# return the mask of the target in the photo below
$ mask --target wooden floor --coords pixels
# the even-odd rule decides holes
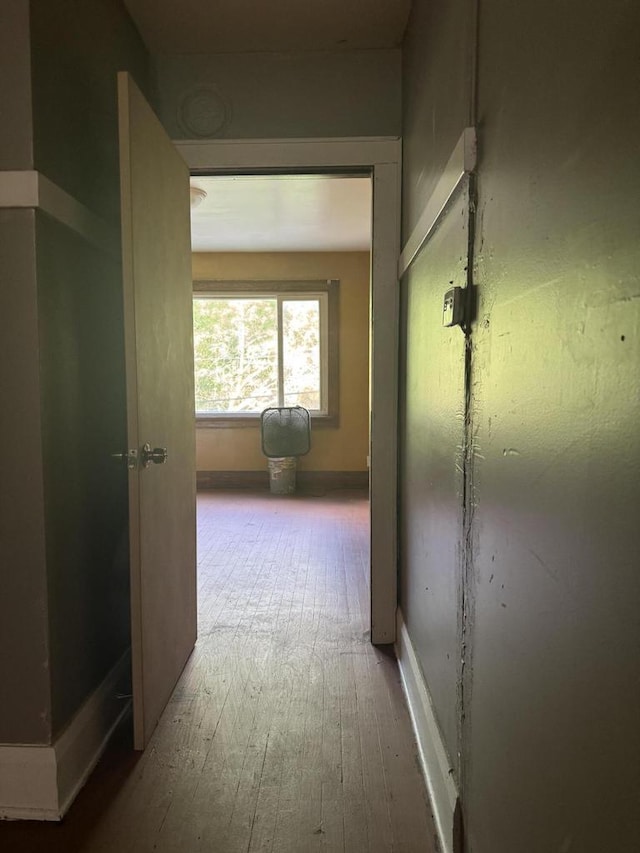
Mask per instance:
[[[0,826],[0,851],[57,851],[67,853],[136,853],[178,851],[305,853],[312,851],[433,853],[435,835],[393,654],[370,646],[368,626],[368,515],[366,499],[358,493],[337,493],[324,497],[280,497],[209,491],[199,496],[199,641],[147,751],[139,756],[130,752],[130,724],[124,725],[62,824],[4,823]]]

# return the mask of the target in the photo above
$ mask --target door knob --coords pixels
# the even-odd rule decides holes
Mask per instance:
[[[142,448],[140,455],[142,466],[146,469],[151,463],[158,464],[164,464],[167,460],[168,455],[167,448],[157,447],[153,449],[147,441]]]

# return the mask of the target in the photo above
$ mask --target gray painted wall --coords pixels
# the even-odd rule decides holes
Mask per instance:
[[[471,105],[472,46],[475,35],[472,25],[475,0],[452,0],[448,3],[414,0],[403,47],[402,117],[403,157],[403,237],[408,238],[444,167],[464,127],[470,123]]]
[[[406,325],[403,344],[405,366],[401,383],[403,401],[401,427],[400,548],[404,570],[400,575],[400,602],[414,645],[421,650],[421,664],[439,714],[439,722],[452,760],[457,767],[458,741],[458,677],[460,654],[458,614],[461,594],[460,533],[462,522],[464,418],[464,337],[459,329],[442,329],[442,295],[452,282],[461,287],[466,282],[467,224],[467,193],[459,198],[402,283],[402,308]]]
[[[125,406],[120,259],[92,247],[79,236],[45,216],[37,216],[36,228],[42,427],[51,682],[52,735],[60,731],[125,650],[129,640],[127,509],[126,473],[109,456],[125,446]],[[150,90],[149,60],[142,43],[120,0],[55,0],[31,0],[31,29],[35,167],[119,230],[119,185],[116,72],[128,69],[146,91]]]
[[[300,53],[256,53],[158,57],[156,67],[160,117],[172,138],[190,138],[198,135],[189,129],[189,120],[206,131],[206,124],[197,123],[199,96],[203,90],[214,93],[218,101],[219,128],[213,122],[211,136],[223,138],[285,138],[401,135],[401,52],[392,50],[373,50]]]
[[[0,398],[3,402],[0,420],[0,590],[0,742],[47,742],[50,734],[50,682],[48,664],[48,632],[39,374],[39,355],[35,255],[35,218],[32,211],[0,209]],[[0,128],[0,170],[32,169],[31,87],[28,0],[8,0],[0,6]]]
[[[467,443],[474,446],[466,476],[471,537],[433,534],[436,515],[451,505],[451,474],[442,470],[441,447],[449,447],[461,413],[450,403],[451,373],[465,370],[463,358],[451,359],[451,334],[434,326],[444,289],[459,267],[459,244],[446,237],[456,230],[456,204],[405,283],[407,375],[404,414],[402,606],[431,691],[449,750],[462,752],[459,770],[467,850],[476,853],[590,853],[635,851],[640,831],[640,743],[637,721],[640,717],[640,535],[637,519],[640,493],[640,342],[639,222],[635,201],[640,185],[638,161],[640,20],[637,6],[625,0],[527,4],[496,0],[480,5],[478,44],[479,205],[473,270],[480,300],[471,340]],[[472,109],[471,75],[461,82],[458,64],[449,62],[447,46],[459,58],[459,35],[467,32],[465,68],[471,69],[474,45],[462,18],[463,5],[415,2],[406,46],[405,121],[410,138],[405,145],[405,236],[420,208],[436,164],[444,163]],[[456,614],[458,654],[465,659],[465,682],[444,668],[453,626],[451,551],[459,548],[458,575],[464,577]],[[448,91],[459,127],[447,116],[442,136],[432,133]],[[424,370],[433,394],[418,390],[410,378]],[[452,733],[451,704],[458,716],[457,743]],[[464,621],[460,619],[460,596],[467,602]]]
[[[0,133],[0,170],[32,169],[32,124],[30,50],[29,41],[29,0],[3,0],[0,9],[0,126],[11,131]]]
[[[34,152],[36,168],[96,213],[118,224],[119,220],[119,188],[116,75],[119,70],[129,70],[148,97],[152,94],[150,64],[146,50],[120,0],[31,0],[31,21]]]
[[[460,329],[443,329],[441,325],[443,295],[451,285],[465,286],[468,244],[468,197],[466,188],[449,209],[429,243],[403,279],[401,293],[404,330],[402,337],[400,436],[400,605],[432,694],[446,747],[460,782],[458,759],[460,744],[462,563],[465,421],[465,339]],[[472,30],[468,27],[470,0],[456,0],[452,3],[414,3],[404,45],[403,238],[407,241],[470,115],[470,63]]]
[[[0,743],[48,743],[59,732],[126,649],[129,629],[126,474],[109,457],[124,446],[125,416],[120,263],[117,256],[98,251],[73,232],[34,211],[0,211],[0,323],[3,464],[0,485],[0,564],[2,568],[2,594],[0,598],[0,686]],[[148,56],[119,0],[59,0],[55,3],[33,0],[29,5],[12,0],[2,7],[1,61],[9,76],[0,78],[0,106],[4,120],[0,134],[0,167],[14,169],[35,168],[119,229],[119,190],[116,71],[125,67],[149,90]]]
[[[50,693],[48,656],[47,584],[46,580],[39,365],[35,255],[35,224],[33,210],[0,210],[0,398],[3,402],[0,420],[1,475],[0,480],[0,705],[0,743],[48,742],[50,733]]]
[[[49,665],[51,674],[52,730],[56,734],[127,648],[130,642],[129,597],[127,471],[112,459],[110,454],[126,446],[125,402],[120,269],[118,261],[95,249],[72,231],[43,214],[36,218],[39,334],[49,630]]]

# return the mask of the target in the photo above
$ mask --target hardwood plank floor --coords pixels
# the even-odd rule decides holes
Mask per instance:
[[[204,853],[306,853],[313,850],[359,853],[435,853],[435,834],[393,653],[370,645],[368,626],[368,510],[366,497],[356,492],[336,492],[324,497],[278,497],[265,494],[206,492],[199,495],[199,640],[146,753],[132,754],[130,722],[118,732],[100,764],[61,824],[1,823],[0,848],[4,853],[46,851],[54,853]]]

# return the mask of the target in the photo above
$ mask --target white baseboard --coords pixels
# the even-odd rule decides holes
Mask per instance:
[[[460,834],[459,796],[454,777],[453,768],[448,756],[436,718],[427,685],[400,610],[397,610],[397,637],[395,648],[403,685],[418,745],[422,769],[430,797],[442,853],[458,853],[461,842]]]
[[[130,682],[130,652],[126,651],[99,686],[83,705],[53,745],[0,745],[0,818],[57,821],[64,815],[97,763],[118,723],[129,710],[131,700],[118,697]]]
[[[57,820],[61,817],[58,808],[56,759],[53,747],[43,746],[15,746],[1,745],[0,750],[0,819]]]

